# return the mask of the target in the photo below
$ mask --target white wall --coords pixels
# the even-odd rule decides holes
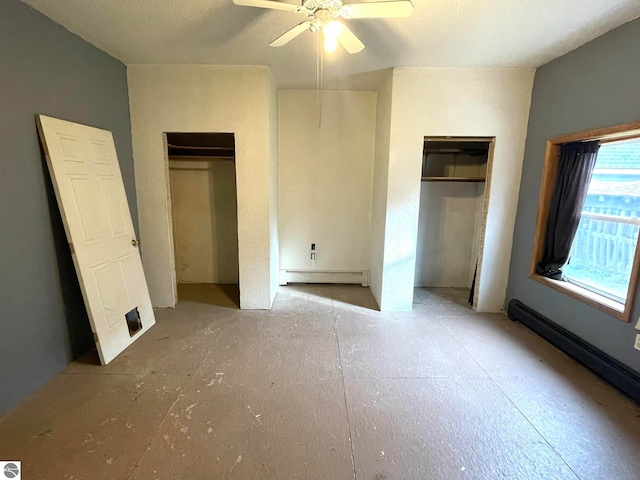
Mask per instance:
[[[371,255],[370,289],[379,306],[382,304],[384,262],[384,249],[386,226],[388,173],[389,165],[389,155],[392,103],[393,73],[391,69],[386,72],[386,77],[378,91],[376,117],[375,150],[372,188]]]
[[[483,203],[484,183],[450,182],[422,182],[421,186],[414,286],[419,287],[465,287],[470,288],[477,256],[476,215],[478,205]]]
[[[189,161],[183,159],[171,162],[170,174],[176,263],[177,283],[238,283],[237,195],[236,191],[234,162],[229,160]]]
[[[449,69],[399,68],[393,70],[391,127],[390,140],[382,287],[379,296],[382,310],[409,311],[412,306],[416,253],[416,245],[420,199],[420,177],[424,136],[475,136],[496,137],[485,236],[481,246],[482,260],[479,271],[480,287],[477,307],[478,311],[500,311],[504,302],[509,263],[527,123],[534,73],[534,69]]]
[[[274,171],[270,167],[274,157],[270,151],[269,72],[267,67],[227,67],[196,65],[129,65],[127,69],[131,115],[133,147],[143,260],[153,304],[157,307],[173,307],[176,301],[174,259],[167,166],[164,157],[163,132],[229,132],[235,135],[238,206],[239,276],[241,308],[269,309],[273,297],[271,283],[273,269],[277,269],[277,259],[273,259],[272,242],[273,209],[270,188]]]
[[[376,112],[376,93],[361,91],[322,91],[322,126],[318,128],[317,117],[316,91],[279,90],[279,201],[280,223],[280,268],[284,270],[342,270],[361,271],[370,269],[371,235],[371,204]],[[310,260],[310,243],[316,243],[316,260]]]

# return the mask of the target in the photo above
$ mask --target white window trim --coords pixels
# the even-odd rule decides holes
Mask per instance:
[[[610,292],[601,289],[591,284],[586,283],[568,275],[566,277],[566,281],[579,287],[601,296],[609,299],[623,306],[627,299],[618,296]]]
[[[640,218],[632,217],[623,217],[611,215],[588,212],[581,212],[581,217],[597,220],[606,221],[617,223],[636,225],[640,226]]]
[[[609,291],[600,288],[592,284],[580,280],[567,274],[566,277],[566,281],[580,288],[609,299],[623,306],[627,301],[626,297],[621,297]],[[640,226],[640,218],[634,217],[624,217],[583,211],[581,213],[581,217],[595,220],[606,221],[616,223],[634,225]]]

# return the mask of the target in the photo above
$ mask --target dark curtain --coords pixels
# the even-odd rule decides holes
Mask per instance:
[[[537,264],[536,273],[557,280],[563,279],[562,268],[568,261],[573,240],[577,230],[581,213],[586,197],[600,145],[598,141],[566,144],[561,146],[557,178],[551,201],[542,260]]]

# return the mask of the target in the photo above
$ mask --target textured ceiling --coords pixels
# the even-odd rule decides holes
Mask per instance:
[[[413,16],[403,19],[371,19],[349,20],[349,26],[367,46],[361,53],[350,55],[341,49],[325,57],[325,88],[375,88],[380,70],[395,66],[448,67],[537,67],[640,15],[640,2],[636,0],[412,0],[415,6]],[[285,31],[305,19],[304,15],[234,5],[230,0],[23,0],[69,30],[127,64],[196,64],[269,65],[280,88],[314,88],[316,75],[316,35],[306,32],[282,48],[272,48],[267,45]]]

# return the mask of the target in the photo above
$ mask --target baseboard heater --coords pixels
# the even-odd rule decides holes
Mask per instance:
[[[630,369],[604,352],[591,345],[517,300],[513,299],[509,302],[507,312],[510,319],[521,323],[564,352],[579,362],[636,403],[640,404],[640,375]]]
[[[369,271],[345,271],[323,270],[280,270],[280,285],[286,285],[289,283],[319,283],[342,284],[359,284],[366,287],[369,287]]]

